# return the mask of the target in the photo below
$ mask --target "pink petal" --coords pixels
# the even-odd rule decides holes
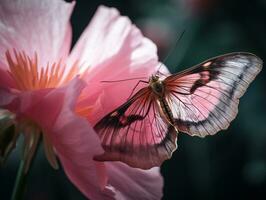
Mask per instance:
[[[48,133],[48,137],[54,146],[59,157],[65,172],[69,178],[79,189],[85,196],[91,199],[113,199],[113,192],[107,189],[104,191],[102,186],[106,180],[102,180],[100,176],[98,176],[98,167],[93,159],[93,156],[103,151],[100,145],[99,139],[93,129],[85,119],[80,117],[75,114],[75,104],[83,86],[78,80],[74,80],[66,87],[61,89],[57,89],[57,92],[61,92],[64,96],[62,108],[52,128]]]
[[[128,200],[143,199],[152,200],[161,199],[163,194],[162,192],[163,186],[163,179],[160,174],[160,170],[157,166],[149,170],[143,170],[130,167],[120,162],[106,162],[106,167],[109,178],[109,183],[116,189],[117,199],[124,199]]]
[[[147,81],[150,75],[157,71],[159,63],[158,64],[157,50],[155,45],[151,41],[144,37],[136,26],[132,24],[128,18],[120,16],[118,11],[116,9],[100,6],[97,11],[91,22],[84,32],[71,53],[70,58],[70,63],[78,59],[83,65],[83,71],[89,66],[89,71],[82,76],[88,84],[81,94],[86,97],[79,105],[81,108],[84,104],[89,105],[95,105],[90,117],[88,116],[89,121],[94,124],[105,114],[109,112],[124,102],[129,96],[138,80],[134,80],[130,81],[113,83],[103,83],[100,81],[113,80],[118,80],[130,78],[139,78]],[[160,70],[166,71],[166,69],[163,65]]]
[[[45,89],[33,91],[25,91],[23,92],[8,88],[2,88],[0,92],[2,99],[6,99],[4,104],[4,101],[0,102],[0,107],[8,109],[12,112],[15,113],[17,118],[26,118],[30,119],[39,124],[42,128],[47,129],[51,128],[54,122],[59,114],[61,109],[64,102],[64,93],[58,89]],[[9,99],[9,101],[6,100]]]
[[[91,70],[87,79],[92,82],[96,81],[98,82],[106,79],[106,78],[110,79],[119,77],[123,78],[129,75],[133,72],[135,76],[147,75],[147,71],[150,73],[154,71],[153,67],[157,65],[157,50],[155,45],[151,41],[144,37],[136,26],[132,24],[130,20],[126,17],[120,16],[119,12],[114,8],[109,8],[102,6],[100,6],[90,23],[78,41],[70,55],[70,60],[74,61],[78,60],[86,70],[89,66]]]
[[[78,60],[85,68],[89,67],[98,73],[104,71],[107,75],[110,71],[116,78],[117,74],[122,75],[124,71],[137,70],[134,68],[150,68],[150,65],[156,65],[157,61],[156,46],[146,38],[144,38],[140,32],[130,21],[127,17],[122,17],[115,8],[109,8],[102,6],[100,6],[90,23],[78,41],[70,55],[70,61],[74,61]],[[94,77],[90,76],[88,79],[100,81],[94,74]],[[147,65],[149,66],[142,66]]]
[[[71,28],[69,23],[69,19],[75,3],[69,3],[59,0],[44,0],[40,1],[24,0],[17,1],[1,0],[0,9],[0,68],[6,68],[5,57],[5,53],[6,51],[14,48],[19,51],[21,50],[25,51],[28,56],[33,57],[36,51],[40,59],[40,66],[46,66],[48,62],[54,62],[61,58],[63,58],[68,54],[71,42]]]

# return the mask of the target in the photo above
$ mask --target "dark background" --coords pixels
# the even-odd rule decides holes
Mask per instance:
[[[124,15],[128,16],[141,29],[143,33],[157,44],[160,60],[163,60],[170,51],[181,32],[185,30],[185,33],[181,40],[165,62],[171,72],[176,72],[214,56],[235,51],[247,51],[255,54],[266,61],[266,0],[260,0],[157,0],[149,0],[87,1],[77,1],[72,18],[74,44],[100,4],[115,7]],[[202,139],[181,134],[178,142],[179,148],[173,155],[172,159],[164,163],[161,169],[165,181],[164,188],[164,200],[206,199],[226,200],[235,199],[266,199],[266,92],[266,87],[265,69],[263,69],[254,82],[250,86],[245,95],[241,98],[238,115],[227,131],[222,131],[215,135]],[[53,171],[40,151],[30,175],[26,200],[45,200],[70,199],[81,200],[85,199],[79,192],[68,180],[62,171]],[[18,152],[12,154],[6,166],[0,170],[0,199],[9,199],[13,185],[19,160]]]

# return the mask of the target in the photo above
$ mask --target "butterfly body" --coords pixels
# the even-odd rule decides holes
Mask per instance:
[[[159,107],[161,108],[160,113],[162,118],[165,119],[168,123],[174,127],[175,127],[175,121],[171,110],[166,100],[165,99],[165,89],[164,82],[159,79],[161,78],[157,75],[152,75],[149,81],[149,86],[151,89],[153,93],[155,99],[157,99],[157,103],[159,103]],[[178,134],[178,130],[176,128],[176,130]]]
[[[204,137],[208,135],[215,135],[218,131],[227,129],[230,123],[237,116],[239,99],[243,95],[247,88],[262,68],[262,60],[256,56],[250,53],[240,52],[236,52],[212,58],[181,72],[168,76],[162,80],[157,74],[151,76],[148,82],[142,81],[149,84],[142,88],[137,92],[123,104],[102,118],[94,127],[101,140],[105,153],[94,158],[98,161],[122,161],[133,167],[148,169],[152,167],[161,165],[163,161],[170,158],[177,147],[177,133],[182,132],[194,136]]]

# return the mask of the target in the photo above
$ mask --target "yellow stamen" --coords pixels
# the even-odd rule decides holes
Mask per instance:
[[[74,78],[75,75],[77,75],[79,69],[76,61],[73,65],[67,73],[66,70],[66,66],[59,61],[58,63],[54,63],[50,66],[48,62],[46,67],[39,66],[38,59],[36,52],[33,59],[28,56],[23,51],[19,53],[14,50],[14,56],[13,59],[9,51],[6,52],[6,57],[9,67],[9,72],[13,78],[15,82],[18,89],[23,91],[57,87],[64,84],[70,80]]]

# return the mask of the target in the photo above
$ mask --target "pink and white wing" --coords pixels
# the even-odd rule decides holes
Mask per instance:
[[[192,135],[203,137],[207,135],[212,135],[223,129],[227,129],[230,123],[237,116],[239,99],[244,93],[249,85],[261,70],[262,66],[262,60],[253,54],[247,53],[232,53],[216,57],[208,60],[196,66],[184,71],[168,77],[164,80],[166,91],[166,98],[176,121],[177,128],[181,131]]]
[[[174,128],[161,118],[159,105],[153,93],[149,87],[145,87],[140,90],[130,99],[112,112],[108,114],[97,123],[94,127],[101,140],[102,146],[106,152],[102,155],[96,156],[94,160],[101,161],[121,161],[133,167],[136,167],[144,169],[148,169],[152,167],[161,165],[164,160],[169,159],[176,148],[177,133]]]

